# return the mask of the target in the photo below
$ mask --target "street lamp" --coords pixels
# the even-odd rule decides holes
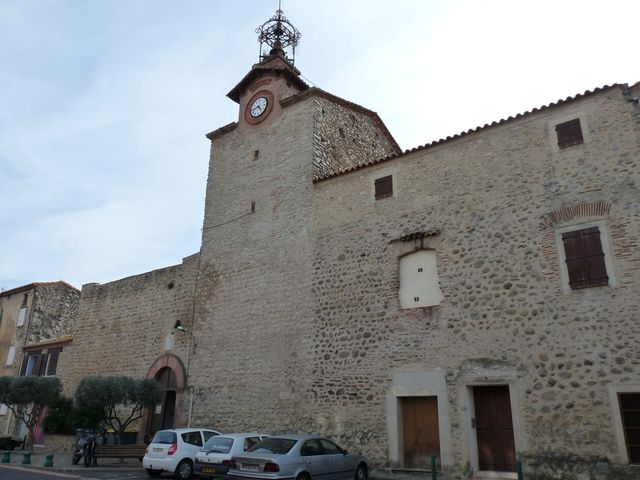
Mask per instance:
[[[196,345],[195,338],[193,333],[183,327],[180,320],[176,320],[173,328],[174,332],[179,331],[184,333],[190,335],[191,339],[190,346],[187,356],[187,364],[185,376],[185,383],[187,383],[186,388],[190,391],[189,411],[188,416],[187,427],[191,427],[191,421],[193,406],[194,392],[194,388],[192,385],[188,385],[189,379],[190,381],[189,375],[191,355],[192,349],[195,354]]]

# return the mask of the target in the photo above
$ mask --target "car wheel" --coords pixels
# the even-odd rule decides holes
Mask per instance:
[[[300,473],[296,478],[296,480],[310,480],[310,475],[306,473]]]
[[[185,480],[190,479],[193,473],[193,465],[191,461],[187,459],[180,461],[176,468],[175,475],[177,480]]]
[[[147,469],[146,470],[147,474],[151,477],[153,477],[155,478],[160,476],[162,472],[161,470]]]
[[[366,465],[364,463],[360,463],[357,468],[354,476],[354,480],[367,480],[368,478],[368,473]]]

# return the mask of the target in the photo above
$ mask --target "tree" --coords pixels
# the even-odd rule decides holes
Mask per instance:
[[[44,409],[58,400],[61,394],[62,386],[60,379],[55,377],[24,376],[26,377],[0,377],[0,403],[5,404],[20,421],[24,422],[28,430],[28,443],[30,451],[33,451],[34,429]]]
[[[107,426],[111,427],[116,434],[117,442],[120,443],[122,435],[128,426],[143,416],[143,409],[154,407],[160,400],[160,392],[156,381],[149,379],[136,379],[124,376],[109,376],[105,377],[91,376],[81,380],[75,392],[75,398],[78,406],[101,411],[103,421]]]

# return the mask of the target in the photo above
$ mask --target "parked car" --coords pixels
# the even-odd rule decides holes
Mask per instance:
[[[185,480],[192,476],[196,454],[210,438],[220,434],[215,430],[199,428],[182,428],[157,431],[147,448],[143,461],[143,467],[151,477],[158,477],[164,472],[175,473],[176,479]]]
[[[196,456],[194,471],[194,475],[206,478],[217,477],[226,475],[232,462],[232,457],[236,455],[241,455],[269,435],[258,433],[233,433],[231,434],[223,434],[209,438],[208,440]]]
[[[229,476],[253,479],[270,480],[296,479],[294,480],[331,479],[368,480],[368,467],[366,461],[361,455],[350,454],[329,439],[311,435],[278,435],[266,438],[245,453],[232,458],[232,466],[229,472]]]

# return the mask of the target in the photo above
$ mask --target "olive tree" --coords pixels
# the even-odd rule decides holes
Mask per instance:
[[[60,379],[55,377],[24,376],[26,377],[0,377],[0,403],[7,405],[17,419],[25,423],[28,431],[28,443],[30,451],[33,451],[34,430],[45,408],[53,404],[60,398],[62,387]]]
[[[111,427],[116,434],[117,442],[121,444],[121,438],[127,427],[143,416],[143,409],[146,407],[150,408],[156,405],[160,400],[160,392],[156,381],[149,379],[139,379],[123,376],[91,376],[81,380],[75,392],[75,399],[78,406],[100,411],[102,419],[107,426]]]

